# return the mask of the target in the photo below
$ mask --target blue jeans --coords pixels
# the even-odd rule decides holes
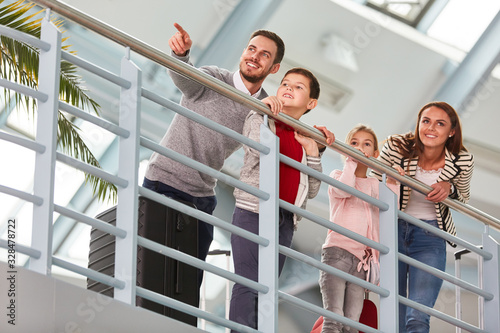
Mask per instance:
[[[258,316],[257,308],[258,304],[258,292],[255,290],[237,283],[233,287],[230,305],[230,310],[229,319],[239,323],[253,328],[257,328]],[[235,273],[254,281],[258,281],[258,249],[259,245],[238,235],[231,234],[231,242],[234,266]],[[236,207],[233,216],[233,225],[240,227],[255,234],[259,234],[259,214],[255,213]],[[294,228],[293,218],[293,214],[280,208],[279,215],[279,244],[287,247],[291,246]],[[285,262],[286,256],[280,253],[279,258],[279,273],[280,275]]]
[[[400,219],[398,222],[398,242],[399,252],[428,265],[443,271],[445,270],[446,262],[446,241],[439,237],[421,228]],[[411,300],[427,306],[433,308],[443,282],[443,280],[428,273],[400,261],[398,266],[399,268],[399,295],[409,298]],[[430,328],[430,316],[424,313],[401,304],[399,306],[399,333],[418,333],[429,332]],[[437,228],[437,220],[423,220],[427,223]]]
[[[195,197],[174,188],[159,181],[152,181],[144,177],[143,187],[176,200],[183,200],[194,204],[198,210],[202,211],[211,215],[213,212],[217,204],[217,200],[215,196],[203,197]],[[213,237],[213,225],[198,220],[198,259],[205,260],[209,250]],[[198,270],[198,287],[200,287],[203,279],[203,270]]]
[[[363,308],[364,288],[354,283],[348,282],[344,279],[320,270],[319,283],[323,301],[323,307],[328,310],[358,322]],[[356,256],[344,249],[339,247],[334,246],[325,248],[322,251],[321,261],[324,263],[364,280],[366,277],[366,271],[362,269],[358,272],[357,268],[360,261]],[[330,318],[324,317],[322,333],[335,333],[358,332],[358,330],[342,324]]]

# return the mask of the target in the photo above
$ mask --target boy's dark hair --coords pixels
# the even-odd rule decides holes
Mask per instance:
[[[310,82],[310,93],[309,97],[314,99],[318,99],[320,94],[320,86],[319,82],[312,72],[304,68],[298,67],[288,70],[286,73],[283,77],[282,81],[287,75],[292,74],[299,74],[309,78]]]
[[[311,71],[308,70],[304,68],[298,67],[291,69],[287,71],[282,80],[288,75],[291,74],[299,74],[304,76],[308,78],[310,82],[309,86],[310,90],[310,94],[309,97],[314,99],[318,99],[320,94],[320,85],[318,80]],[[304,114],[308,113],[311,110],[307,110]]]
[[[275,42],[275,43],[277,47],[277,51],[273,64],[277,64],[281,62],[284,56],[285,50],[285,46],[283,41],[276,33],[266,30],[258,30],[254,32],[253,32],[249,40],[253,39],[254,37],[261,36],[265,37]]]

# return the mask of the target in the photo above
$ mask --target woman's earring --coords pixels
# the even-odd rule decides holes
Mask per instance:
[[[449,135],[449,137],[452,137],[452,135]]]

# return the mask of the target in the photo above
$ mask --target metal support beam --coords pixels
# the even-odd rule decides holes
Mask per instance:
[[[265,124],[261,125],[260,142],[270,148],[271,152],[267,155],[261,154],[260,161],[260,169],[259,188],[264,191],[270,194],[270,198],[266,201],[259,199],[259,235],[269,240],[270,244],[267,247],[259,246],[259,269],[258,282],[270,287],[268,293],[264,294],[259,292],[258,305],[258,327],[259,331],[266,333],[278,332],[278,285],[279,231],[278,224],[279,180],[279,140]],[[267,115],[265,118],[267,124]]]
[[[422,18],[419,22],[416,27],[417,30],[423,32],[421,33],[426,33],[446,6],[448,4],[449,0],[435,0],[431,7],[430,7]]]
[[[56,155],[57,129],[60,73],[61,47],[61,34],[49,20],[51,11],[47,11],[47,16],[42,21],[41,39],[49,42],[51,46],[48,51],[41,50],[39,58],[39,91],[49,96],[46,102],[38,100],[38,112],[36,142],[46,147],[43,153],[37,152],[35,159],[34,187],[33,194],[43,199],[42,206],[34,205],[33,210],[32,248],[41,252],[41,257],[37,259],[31,258],[29,266],[31,270],[46,275],[50,275],[52,262],[52,231],[54,199],[54,186]]]
[[[118,189],[117,221],[115,225],[127,232],[127,237],[123,239],[116,238],[115,278],[127,282],[124,289],[114,288],[114,298],[135,306],[136,292],[137,223],[138,219],[138,178],[139,158],[140,114],[142,77],[140,69],[126,57],[122,61],[121,76],[133,84],[129,89],[121,88],[120,99],[120,126],[130,132],[130,136],[126,138],[120,137],[119,156],[119,165],[118,176],[128,181],[128,187]]]
[[[475,95],[485,86],[492,70],[498,63],[500,59],[500,43],[498,43],[498,36],[500,36],[500,11],[495,17],[471,50],[454,72],[443,85],[433,100],[445,101],[451,105],[459,112],[465,111]]]
[[[489,234],[489,226],[485,226],[485,230],[483,234],[483,248],[493,254],[493,258],[490,260],[484,260],[483,265],[483,286],[486,291],[493,294],[494,298],[491,300],[485,300],[481,299],[480,301],[484,301],[484,316],[479,320],[484,320],[484,330],[487,332],[500,332],[500,318],[499,314],[500,302],[500,267],[499,263],[500,253],[500,246]]]
[[[380,183],[379,188],[379,199],[389,204],[389,209],[385,211],[380,210],[380,243],[389,247],[389,253],[385,255],[380,255],[381,276],[380,283],[380,287],[387,289],[391,293],[386,297],[380,297],[380,322],[379,327],[382,332],[396,332],[398,328],[399,317],[398,286],[398,208],[397,197],[395,193],[387,187],[385,183]]]

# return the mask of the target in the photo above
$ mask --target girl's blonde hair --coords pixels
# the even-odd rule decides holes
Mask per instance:
[[[350,130],[346,137],[345,142],[348,145],[352,138],[357,132],[362,131],[366,132],[372,135],[374,140],[374,151],[378,151],[378,140],[376,135],[373,129],[369,126],[363,124],[359,124]]]

